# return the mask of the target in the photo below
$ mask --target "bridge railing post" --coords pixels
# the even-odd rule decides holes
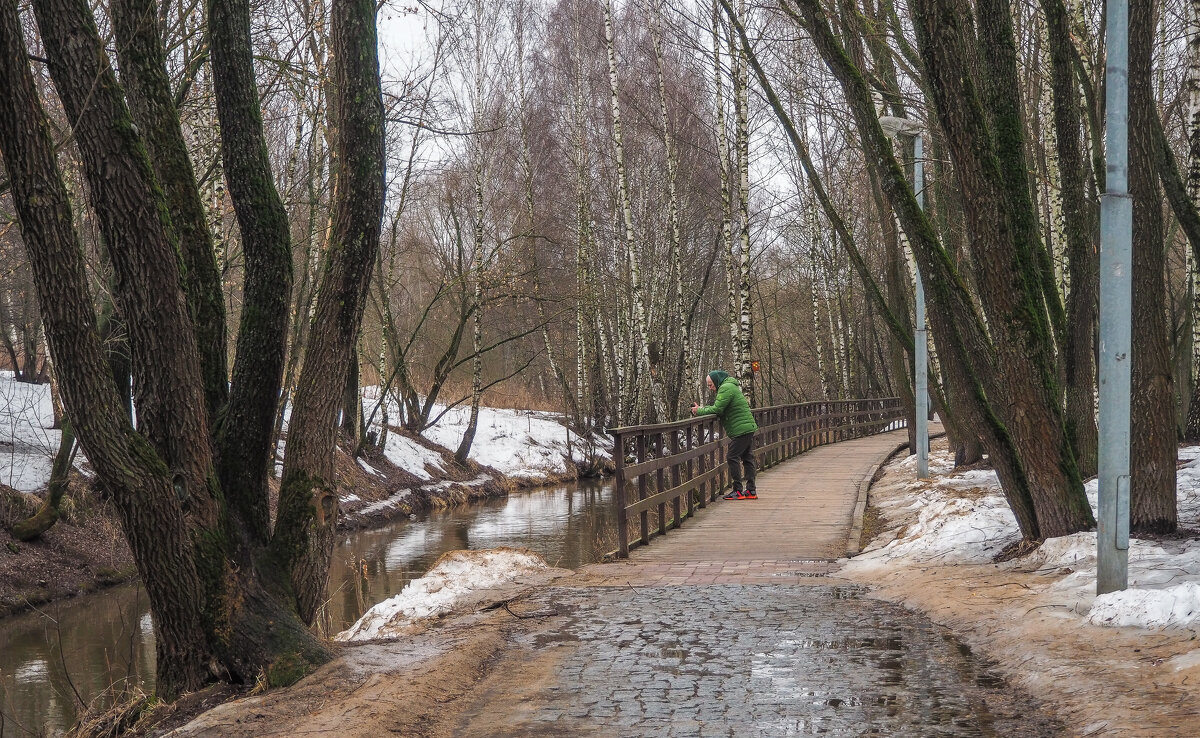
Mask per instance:
[[[688,432],[684,438],[684,445],[688,452],[688,518],[696,514],[696,503],[702,499],[703,485],[697,486],[693,480],[699,475],[704,473],[703,457],[693,461],[691,457],[691,450],[696,448],[694,442],[698,428],[694,425],[689,425]]]
[[[624,435],[620,432],[613,432],[614,484],[614,495],[616,504],[618,536],[618,554],[620,558],[629,558],[628,521],[626,489]]]
[[[665,535],[666,531],[666,506],[665,501],[660,501],[657,507],[659,535]],[[662,431],[659,431],[654,434],[654,444],[655,458],[661,462],[664,457],[664,440]],[[661,493],[665,491],[666,468],[661,466],[656,471],[656,475],[655,479],[656,483],[655,494]]]
[[[646,460],[647,440],[645,431],[638,431],[635,441],[636,453],[636,461],[640,465]],[[642,509],[639,514],[641,545],[648,545],[649,539],[648,510]],[[647,483],[647,474],[640,470],[637,478],[638,500],[643,500],[648,496]]]
[[[681,466],[677,458],[680,452],[680,431],[671,430],[669,439],[670,453],[673,459],[670,469],[670,480],[671,488],[678,490],[681,483]],[[673,527],[678,528],[682,522],[681,513],[680,496],[678,491],[672,496]]]
[[[789,445],[789,456],[794,456],[798,454],[798,435],[799,427],[797,423],[799,416],[799,408],[795,406],[791,406],[788,411],[789,431],[790,438]]]
[[[783,429],[779,427],[781,422],[781,411],[777,408],[771,411],[771,420],[773,428],[772,437],[772,451],[773,465],[782,461],[783,449],[778,443],[782,438]]]
[[[719,459],[720,469],[718,486],[713,495],[714,501],[719,492],[724,490],[725,486],[732,481],[728,477],[729,472],[728,467],[728,440],[722,433],[720,442],[718,446],[719,450]],[[715,423],[713,427],[715,435]]]

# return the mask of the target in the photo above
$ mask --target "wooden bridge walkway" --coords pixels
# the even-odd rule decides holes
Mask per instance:
[[[758,500],[720,501],[669,535],[653,539],[651,544],[633,549],[629,560],[636,562],[763,559],[768,558],[799,559],[839,558],[858,551],[847,543],[851,533],[861,522],[867,487],[881,462],[907,440],[907,430],[898,430],[818,447],[762,472],[757,481]]]
[[[758,500],[735,501],[719,500],[667,535],[653,538],[650,544],[632,549],[627,559],[585,567],[582,572],[596,585],[700,585],[730,583],[801,583],[837,568],[836,560],[857,553],[867,490],[879,466],[907,441],[907,430],[901,429],[813,448],[760,473],[757,482]]]

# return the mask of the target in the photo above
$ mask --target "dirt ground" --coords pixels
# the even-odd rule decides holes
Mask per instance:
[[[18,542],[8,533],[8,526],[37,510],[41,499],[0,486],[0,618],[55,600],[70,597],[129,580],[136,574],[132,558],[112,511],[85,489],[83,483],[73,482],[62,507],[63,517],[37,541]]]
[[[456,706],[490,673],[512,638],[539,615],[520,600],[533,589],[573,575],[569,570],[549,569],[492,591],[486,599],[494,605],[452,616],[416,628],[401,641],[380,641],[343,646],[340,657],[289,689],[238,699],[211,710],[167,734],[171,736],[221,736],[231,738],[280,735],[334,735],[346,738],[376,738],[382,733],[418,738],[452,738]],[[540,668],[541,679],[552,673],[549,668]]]

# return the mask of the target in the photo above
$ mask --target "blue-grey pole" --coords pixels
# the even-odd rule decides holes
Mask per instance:
[[[1097,595],[1127,588],[1130,477],[1129,472],[1131,356],[1132,230],[1133,202],[1128,192],[1128,0],[1108,0],[1106,15],[1106,191],[1101,200],[1099,401]]]
[[[915,434],[917,446],[918,466],[918,478],[925,478],[929,476],[928,456],[929,452],[928,423],[927,335],[924,292],[919,266],[916,266],[915,295],[915,351],[914,362],[915,384],[915,416],[916,425]],[[922,137],[919,133],[914,136],[914,190],[919,206],[924,210],[923,141]]]

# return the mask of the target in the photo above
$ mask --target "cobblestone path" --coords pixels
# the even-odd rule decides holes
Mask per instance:
[[[875,468],[903,437],[898,432],[819,448],[765,473],[759,482],[760,501],[718,502],[680,530],[635,551],[629,561],[586,567],[572,586],[546,589],[512,609],[528,623],[480,685],[452,732],[462,736],[781,736],[824,734],[842,736],[1055,736],[1062,729],[1028,697],[1010,688],[964,647],[926,619],[885,602],[869,599],[863,589],[829,576],[847,549],[860,495]]]
[[[735,585],[573,588],[551,588],[524,605],[527,612],[544,615],[540,628],[521,636],[461,718],[456,736],[787,736],[801,735],[960,736],[1053,736],[1060,728],[1028,699],[1012,692],[967,650],[928,621],[892,605],[865,598],[856,586],[815,583],[804,586]]]

